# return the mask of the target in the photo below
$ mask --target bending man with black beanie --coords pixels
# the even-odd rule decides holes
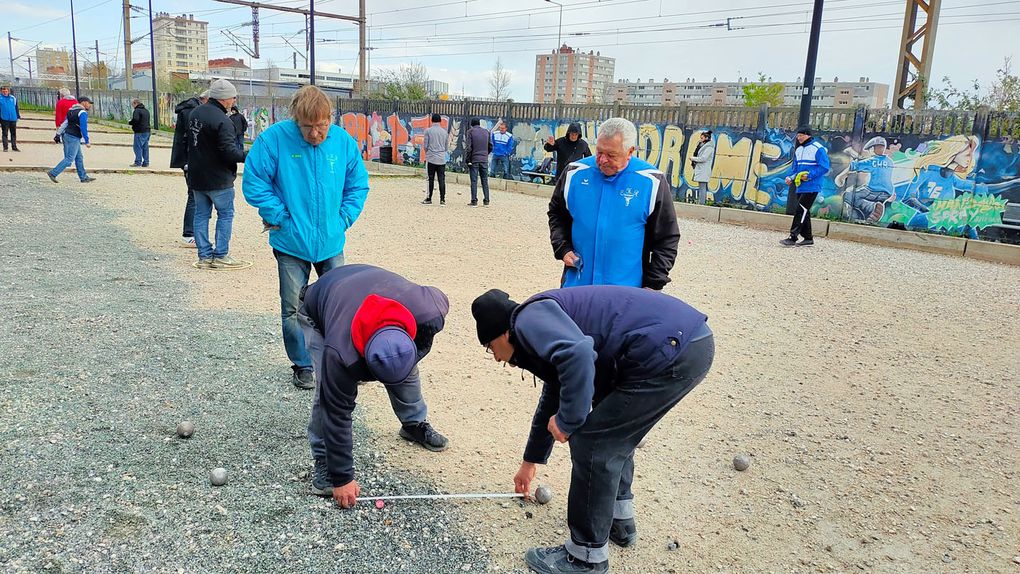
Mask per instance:
[[[449,306],[447,296],[437,288],[417,285],[394,273],[371,265],[355,264],[332,268],[306,290],[298,317],[315,372],[317,385],[308,431],[310,445],[315,464],[311,492],[320,496],[333,497],[344,509],[353,506],[361,490],[354,476],[352,422],[359,382],[380,381],[385,385],[393,409],[401,423],[400,437],[434,451],[446,450],[448,440],[433,429],[427,419],[427,406],[422,395],[417,364],[429,353],[435,335],[443,329]]]
[[[568,502],[569,539],[560,547],[528,549],[524,559],[532,570],[543,574],[608,572],[608,542],[630,547],[637,539],[633,501],[634,449],[651,428],[706,376],[714,358],[714,340],[705,315],[677,298],[646,289],[620,286],[581,286],[538,293],[518,306],[505,292],[491,289],[471,304],[479,341],[496,360],[526,369],[544,381],[520,468],[514,478],[516,492],[528,494],[538,464],[546,464],[555,441],[569,443],[573,467]]]

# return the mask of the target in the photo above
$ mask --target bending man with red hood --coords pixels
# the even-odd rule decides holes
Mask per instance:
[[[353,506],[361,490],[354,476],[352,422],[359,382],[380,381],[385,385],[393,409],[402,425],[399,436],[432,451],[446,450],[448,440],[432,428],[427,419],[427,406],[422,396],[417,363],[430,352],[434,336],[443,329],[449,306],[447,296],[437,288],[417,285],[394,273],[372,265],[354,264],[339,267],[329,271],[307,289],[299,315],[308,351],[312,358],[317,383],[308,433],[315,464],[311,490],[313,494],[334,498],[344,509]]]

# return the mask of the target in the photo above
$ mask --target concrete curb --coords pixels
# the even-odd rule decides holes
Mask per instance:
[[[122,143],[104,143],[92,142],[91,146],[114,147],[121,147],[132,148],[134,144]],[[57,145],[51,140],[19,140],[19,143],[48,144]],[[153,145],[150,143],[149,147],[157,149],[171,149],[172,146],[168,145]]]
[[[1020,245],[1005,244],[1001,243],[976,240],[967,240],[964,256],[970,258],[997,263],[1020,266]]]
[[[675,208],[678,216],[686,218],[697,219],[713,222],[719,222],[721,215],[721,208],[714,206],[708,206],[696,204],[684,203],[675,203]]]
[[[87,167],[88,174],[123,174],[146,175],[162,175],[183,176],[183,171],[178,169],[122,168]],[[24,172],[45,173],[49,172],[52,168],[43,166],[6,166],[0,165],[0,172]],[[69,166],[64,172],[74,172],[74,166]]]
[[[848,223],[830,222],[828,237],[834,239],[845,239],[860,242],[886,246],[898,247],[927,252],[960,256],[964,255],[968,239],[963,238],[946,236],[917,232],[896,230]]]

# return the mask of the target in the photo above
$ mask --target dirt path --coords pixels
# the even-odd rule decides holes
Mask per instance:
[[[709,378],[656,428],[637,455],[636,499],[641,540],[637,548],[612,553],[613,572],[1017,572],[1020,552],[1020,434],[1017,426],[1020,269],[960,259],[823,239],[814,249],[780,249],[775,233],[683,220],[680,255],[667,290],[707,312],[717,338],[717,362]],[[467,187],[452,186],[448,206],[421,206],[421,180],[374,180],[365,213],[348,235],[347,261],[379,264],[446,291],[452,304],[448,324],[422,368],[431,421],[451,439],[452,449],[437,455],[407,448],[394,439],[374,446],[413,473],[429,476],[449,491],[510,491],[538,391],[529,375],[494,364],[477,344],[469,309],[471,300],[486,289],[499,286],[518,299],[556,285],[560,272],[549,251],[544,200],[520,195],[495,193],[492,208],[467,208]],[[255,261],[252,269],[236,272],[200,272],[189,267],[195,251],[177,248],[185,192],[181,177],[107,176],[81,192],[116,211],[137,245],[171,256],[169,267],[194,288],[202,307],[272,313],[278,311],[277,270],[256,215],[238,195],[232,255]],[[551,484],[559,495],[545,508],[504,508],[473,510],[474,528],[499,563],[515,570],[526,547],[562,543],[570,459],[560,446],[538,480]],[[393,436],[398,428],[380,385],[365,385],[360,396],[371,428]],[[282,386],[290,383],[282,342],[274,350]],[[750,470],[737,474],[730,462],[735,454],[747,452],[753,457]],[[680,550],[665,549],[675,539]]]

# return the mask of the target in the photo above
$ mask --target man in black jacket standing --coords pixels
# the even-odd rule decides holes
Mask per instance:
[[[206,103],[208,99],[208,91],[204,91],[200,96],[189,98],[175,107],[176,119],[175,130],[170,163],[169,167],[182,169],[185,174],[185,180],[187,185],[188,139],[187,135],[190,115],[193,110]],[[194,236],[194,223],[195,203],[193,190],[188,184],[187,197],[183,220],[182,237],[182,245],[192,248],[196,247]]]
[[[228,255],[234,210],[233,203],[235,191],[233,185],[237,172],[237,163],[245,161],[245,153],[236,148],[234,126],[227,113],[237,100],[237,89],[228,81],[219,78],[210,85],[208,102],[197,108],[190,114],[188,129],[188,183],[195,195],[195,214],[194,229],[200,269],[227,269],[240,267],[244,265]],[[213,206],[217,212],[215,247],[210,241],[208,228]]]
[[[580,123],[570,123],[565,136],[555,139],[550,136],[544,146],[545,151],[556,153],[556,161],[555,172],[557,181],[561,178],[568,165],[573,162],[592,155],[587,142],[581,138]]]
[[[150,114],[141,101],[137,97],[131,101],[134,109],[129,125],[131,125],[134,136],[133,143],[133,147],[135,156],[132,167],[149,167]]]
[[[492,150],[490,132],[480,126],[479,118],[472,118],[471,127],[465,137],[464,153],[466,158],[470,173],[471,200],[469,206],[474,207],[478,206],[477,197],[477,185],[480,177],[483,191],[484,205],[488,206],[490,202],[488,179],[488,157]]]

